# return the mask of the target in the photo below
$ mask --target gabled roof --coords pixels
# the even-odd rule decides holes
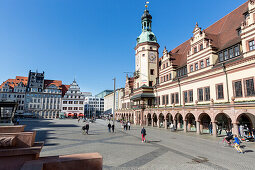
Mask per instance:
[[[66,92],[67,92],[70,87],[70,85],[61,85],[62,91],[62,96],[64,96]]]
[[[15,76],[17,77],[14,79],[9,79],[3,82],[0,86],[0,88],[4,88],[3,87],[7,82],[10,89],[11,88],[12,89],[20,83],[24,83],[23,84],[25,87],[27,85],[28,77]]]
[[[58,87],[59,88],[61,88],[62,84],[62,81],[58,80],[44,80],[44,88],[46,88],[50,86],[50,85],[54,85]]]
[[[236,9],[216,22],[215,23],[204,30],[206,37],[206,38],[211,40],[212,46],[220,50],[224,49],[241,41],[241,39],[237,32],[237,29],[240,28],[241,24],[244,20],[244,18],[243,14],[248,11],[248,2],[246,2]],[[176,60],[173,60],[174,65],[176,65],[180,67],[186,64],[188,51],[190,50],[190,39],[189,39],[174,49],[169,52],[169,54]]]

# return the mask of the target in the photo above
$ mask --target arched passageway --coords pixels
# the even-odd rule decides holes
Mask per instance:
[[[186,116],[185,120],[187,121],[186,126],[188,127],[186,127],[188,132],[196,132],[196,122],[195,117],[192,113],[188,113]]]
[[[177,113],[175,117],[175,119],[174,124],[177,130],[182,130],[183,128],[183,118],[181,114],[179,113]]]
[[[164,116],[161,112],[159,115],[159,127],[164,127]]]
[[[173,123],[173,117],[169,112],[166,116],[167,126],[168,129],[171,123],[172,125]]]
[[[231,119],[227,114],[223,113],[218,113],[220,114],[217,114],[215,118],[215,122],[217,125],[217,135],[226,135],[227,131],[230,131],[232,128],[232,123]]]
[[[202,115],[201,113],[199,117],[200,123],[200,130],[201,134],[208,133],[210,133],[209,125],[211,127],[213,126],[209,124],[211,123],[211,117],[206,113],[202,113]]]
[[[237,119],[238,127],[238,131],[239,135],[243,137],[245,134],[249,133],[251,129],[255,127],[255,116],[249,113],[242,113],[244,114],[239,115]]]

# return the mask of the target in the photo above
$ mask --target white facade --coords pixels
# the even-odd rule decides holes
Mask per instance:
[[[104,112],[105,112],[111,109],[112,111],[113,105],[114,94],[113,92],[109,94],[104,97]],[[121,89],[117,89],[116,91],[115,98],[115,109],[120,109],[122,108],[122,104],[121,100],[124,94],[124,90],[122,87]]]
[[[75,80],[74,80],[70,87],[62,99],[62,103],[61,112],[66,114],[65,115],[68,117],[79,117],[79,116],[83,117],[84,115],[84,98],[81,91],[80,92],[80,88],[78,85]]]
[[[90,117],[96,115],[98,116],[99,115],[104,111],[104,99],[98,97],[90,96],[88,97],[86,97],[84,102],[85,108],[85,112],[86,116]]]
[[[4,83],[2,88],[0,88],[0,101],[6,101],[17,102],[18,104],[17,110],[15,111],[19,114],[22,114],[24,111],[25,96],[26,86],[21,82],[15,85],[13,89],[10,85],[14,85],[14,83],[12,82],[7,82],[5,83]]]

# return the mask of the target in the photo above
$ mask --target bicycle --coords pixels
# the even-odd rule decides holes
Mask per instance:
[[[230,139],[228,142],[225,136],[222,141],[224,147],[228,146],[229,147],[234,147],[234,146],[233,142],[230,142],[234,139]]]
[[[87,133],[86,127],[84,125],[81,130],[83,135],[86,135]]]

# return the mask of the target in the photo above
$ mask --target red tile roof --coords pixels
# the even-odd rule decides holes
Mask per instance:
[[[212,46],[220,50],[224,49],[241,41],[240,37],[237,33],[237,29],[240,28],[241,24],[244,20],[244,18],[243,14],[248,11],[248,2],[246,2],[236,9],[215,23],[204,30],[205,34],[206,34],[206,38],[212,40]],[[174,64],[179,66],[180,67],[186,64],[187,62],[187,56],[188,52],[190,49],[190,39],[189,39],[174,49],[169,52],[171,56],[176,59],[173,62]]]
[[[46,88],[51,85],[55,85],[59,88],[61,88],[62,85],[62,81],[58,80],[44,80],[44,88]]]
[[[8,81],[9,88],[13,89],[13,88],[19,84],[21,81],[25,87],[27,85],[28,77],[15,76],[17,77],[14,79],[9,79],[3,82],[0,86],[1,89]]]
[[[1,89],[8,81],[9,88],[13,89],[16,86],[21,82],[26,86],[28,81],[28,77],[16,76],[16,79],[9,79],[3,82],[0,86]],[[64,94],[69,90],[67,89],[71,86],[69,85],[64,85],[63,86],[62,81],[58,80],[46,80],[45,78],[44,83],[44,88],[46,88],[51,85],[53,84],[57,86],[58,88],[62,90],[62,94],[64,97]]]
[[[70,85],[63,85],[61,86],[62,90],[62,96],[64,96],[66,92],[67,92],[70,87]]]

